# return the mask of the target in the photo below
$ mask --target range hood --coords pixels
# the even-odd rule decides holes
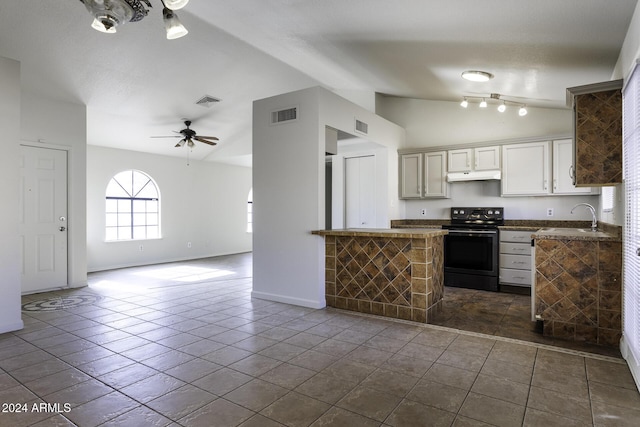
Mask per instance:
[[[501,180],[501,170],[487,170],[485,171],[475,171],[465,172],[447,173],[447,181],[450,182],[477,181],[488,180]]]

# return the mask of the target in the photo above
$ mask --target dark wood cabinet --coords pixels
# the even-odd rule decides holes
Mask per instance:
[[[573,175],[575,187],[615,185],[622,182],[622,80],[617,80],[590,85],[568,88],[567,93],[568,100],[574,111],[574,162]]]

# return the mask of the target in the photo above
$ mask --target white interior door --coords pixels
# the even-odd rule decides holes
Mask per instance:
[[[345,224],[346,228],[375,228],[376,224],[375,176],[375,156],[371,156],[353,157],[345,158]]]
[[[32,293],[49,289],[67,286],[67,151],[27,146],[21,146],[21,177],[20,230],[22,249],[22,293]]]

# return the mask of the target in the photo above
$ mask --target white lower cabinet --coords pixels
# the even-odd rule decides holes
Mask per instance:
[[[500,230],[499,281],[501,285],[517,286],[531,288],[531,270],[532,266],[531,253],[531,235],[534,231],[524,231]]]

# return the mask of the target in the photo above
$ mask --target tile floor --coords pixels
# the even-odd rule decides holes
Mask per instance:
[[[23,297],[25,303],[57,298],[37,307],[43,311],[24,311],[25,329],[0,336],[0,426],[7,426],[254,426],[538,426],[637,426],[640,419],[640,395],[623,360],[577,352],[502,337],[377,318],[332,309],[313,310],[251,298],[251,254],[240,255],[90,274],[88,288]],[[84,305],[63,307],[76,302]]]
[[[531,342],[621,358],[620,348],[594,345],[573,341],[544,336],[536,330],[536,323],[531,321],[531,296],[500,292],[495,292],[453,287],[446,287],[444,293],[443,308],[441,312],[436,314],[432,320],[432,324],[468,331],[523,340]]]

